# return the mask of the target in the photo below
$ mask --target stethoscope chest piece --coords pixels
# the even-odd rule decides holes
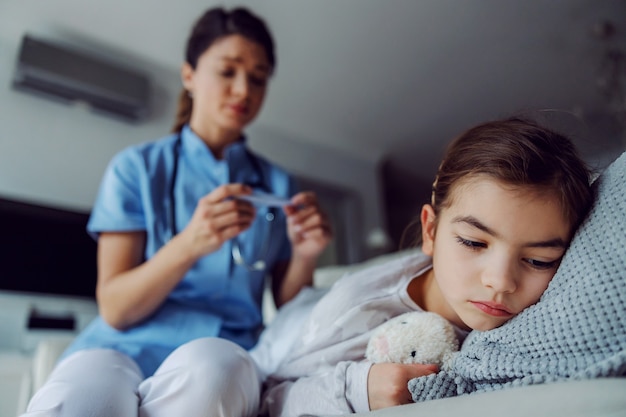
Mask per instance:
[[[259,259],[250,264],[246,262],[241,252],[239,240],[237,237],[233,238],[232,245],[232,257],[235,264],[243,267],[250,271],[262,271],[266,269],[267,265],[265,260],[268,254],[271,237],[272,224],[276,217],[275,208],[269,208],[267,213],[265,213],[264,218],[267,224],[267,228],[268,230],[266,235],[262,242],[262,246],[259,252]]]
[[[241,266],[242,266],[251,271],[261,271],[266,269],[266,262],[260,259],[251,264],[246,263],[240,250],[239,244],[237,239],[235,238],[233,242],[232,249],[232,256],[235,264]]]

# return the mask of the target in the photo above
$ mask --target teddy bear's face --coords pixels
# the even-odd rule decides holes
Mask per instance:
[[[442,317],[434,313],[424,312],[411,312],[392,318],[375,329],[369,342],[366,353],[366,358],[375,363],[383,362],[436,364],[440,366],[458,350],[458,341],[452,325]]]

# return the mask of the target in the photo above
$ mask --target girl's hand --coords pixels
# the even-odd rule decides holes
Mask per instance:
[[[368,396],[370,409],[373,410],[399,405],[413,403],[411,394],[408,389],[408,381],[414,378],[427,375],[438,372],[437,365],[408,364],[386,363],[380,363],[372,365],[368,377]]]
[[[284,210],[287,216],[287,228],[288,236],[292,244],[293,254],[300,257],[308,259],[316,259],[323,251],[330,242],[332,238],[332,230],[327,216],[318,203],[316,196],[313,192],[301,192],[292,197],[291,201],[292,205],[284,207]]]
[[[198,258],[219,249],[224,242],[236,236],[249,227],[255,218],[255,210],[251,203],[231,197],[250,194],[252,190],[249,186],[241,184],[227,184],[217,188],[199,200],[193,215],[189,223],[181,233],[189,247],[192,255]]]

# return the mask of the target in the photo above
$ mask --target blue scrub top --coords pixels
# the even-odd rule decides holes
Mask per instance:
[[[217,160],[202,140],[185,125],[181,134],[177,173],[174,183],[174,201],[170,200],[177,133],[158,140],[130,147],[117,154],[106,169],[87,228],[96,239],[99,232],[146,231],[145,259],[149,259],[171,238],[173,229],[170,224],[171,204],[175,204],[177,231],[183,230],[191,218],[198,200],[222,184],[242,182],[283,197],[291,197],[296,191],[295,182],[285,171],[252,153],[246,148],[244,139],[227,147],[222,160]],[[128,354],[137,362],[146,377],[152,374],[170,352],[182,344],[200,337],[213,336],[225,337],[248,349],[255,345],[262,323],[261,305],[266,271],[250,271],[243,266],[234,264],[231,253],[233,241],[228,241],[218,250],[198,260],[157,311],[143,322],[125,331],[115,330],[98,317],[80,334],[63,356],[87,348],[112,348]],[[286,221],[284,213],[278,209],[272,222],[266,221],[267,207],[257,207],[257,218],[249,229],[237,237],[246,263],[251,264],[263,256],[269,272],[278,261],[287,261],[291,254],[291,246],[286,234]]]

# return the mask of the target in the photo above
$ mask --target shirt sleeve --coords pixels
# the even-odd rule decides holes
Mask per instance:
[[[115,156],[108,165],[103,176],[95,203],[87,227],[88,231],[92,237],[96,238],[99,233],[105,231],[123,231],[146,230],[145,214],[141,196],[141,189],[143,181],[140,162],[137,155],[128,149]]]
[[[365,361],[358,362],[346,361],[337,364],[334,369],[328,372],[306,377],[293,381],[285,381],[271,388],[266,392],[264,402],[271,417],[283,417],[305,415],[338,415],[370,411],[367,390],[367,378],[372,363]]]

